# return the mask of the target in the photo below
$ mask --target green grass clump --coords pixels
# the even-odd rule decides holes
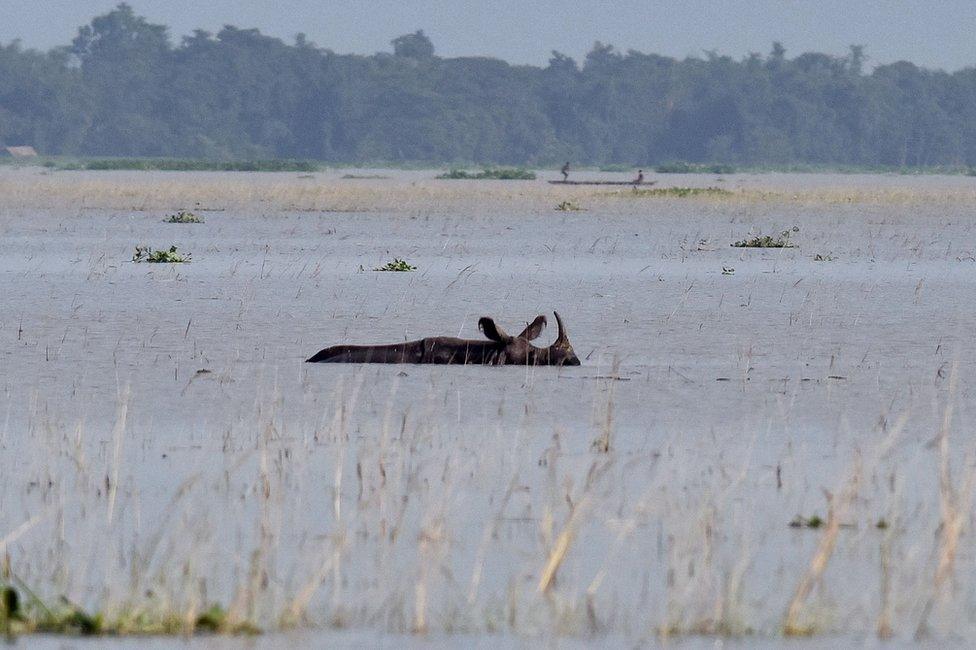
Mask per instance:
[[[175,245],[166,250],[154,250],[150,247],[146,246],[136,246],[132,261],[138,263],[189,263],[191,260],[191,254],[179,254]]]
[[[83,161],[80,165],[80,169],[101,171],[124,170],[157,171],[229,171],[252,172],[306,172],[317,171],[320,167],[312,161],[290,160],[221,161],[184,159],[130,158],[108,158]]]
[[[5,580],[0,580],[0,634],[7,637],[36,633],[75,636],[129,635],[138,636],[181,636],[197,633],[246,635],[259,634],[261,630],[251,623],[233,621],[221,605],[214,605],[196,617],[177,612],[152,612],[142,609],[136,613],[125,610],[111,619],[101,612],[91,613],[62,597],[53,602],[45,602],[17,578],[12,576]]]
[[[102,634],[106,631],[103,618],[100,614],[90,615],[63,597],[56,603],[47,604],[41,601],[31,590],[20,584],[16,586],[8,581],[2,581],[0,585],[0,632],[7,636],[36,632],[53,634],[90,635]]]
[[[411,265],[402,259],[394,258],[395,259],[383,266],[377,267],[372,270],[382,272],[408,272],[417,270],[417,267]]]
[[[168,216],[163,222],[170,223],[188,224],[191,223],[204,223],[204,219],[189,211],[181,210],[176,213]]]
[[[733,247],[748,248],[794,248],[798,247],[790,242],[790,237],[793,232],[798,232],[799,228],[795,227],[791,230],[782,231],[778,237],[773,237],[769,235],[759,235],[750,239],[746,239],[734,242],[730,245]]]
[[[561,211],[581,211],[582,209],[577,202],[571,201],[563,201],[555,206],[554,210]]]
[[[643,189],[633,189],[633,196],[653,198],[676,198],[699,197],[709,197],[730,196],[734,193],[729,190],[713,187],[701,188],[679,187],[669,187],[665,188]]]
[[[792,528],[799,528],[818,529],[825,524],[822,518],[815,514],[808,518],[797,515],[794,519],[790,521],[789,526]]]
[[[437,176],[436,179],[465,180],[535,180],[536,176],[534,172],[518,168],[499,168],[495,169],[489,168],[479,172],[475,173],[457,169],[453,169],[446,173]]]
[[[732,165],[724,164],[707,164],[680,162],[673,162],[660,165],[654,168],[657,173],[681,173],[685,174],[692,173],[729,174],[735,173],[736,169]]]

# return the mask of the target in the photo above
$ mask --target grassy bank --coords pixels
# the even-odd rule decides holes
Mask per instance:
[[[732,191],[721,188],[709,187],[702,188],[688,187],[664,187],[666,188],[634,189],[629,193],[636,197],[649,198],[677,198],[700,197],[730,197],[734,195]]]
[[[536,176],[534,172],[519,168],[503,168],[493,169],[489,168],[479,172],[469,172],[465,170],[453,169],[446,173],[437,176],[438,179],[461,180],[535,180]]]
[[[716,163],[703,163],[674,162],[655,166],[655,173],[666,174],[715,174],[719,175],[741,173],[759,174],[766,173],[856,174],[936,175],[976,175],[976,168],[964,165],[944,166],[920,166],[916,167],[898,166],[878,166],[819,163],[755,164],[739,165]]]
[[[70,163],[63,165],[45,165],[60,169],[76,169],[102,171],[123,170],[154,171],[214,171],[257,172],[313,172],[319,170],[319,164],[310,161],[290,160],[219,161],[184,159],[127,158],[105,158],[80,161],[74,164]]]

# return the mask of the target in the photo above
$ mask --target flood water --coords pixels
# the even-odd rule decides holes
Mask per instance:
[[[0,544],[18,578],[48,598],[63,595],[91,609],[197,610],[214,601],[270,630],[287,617],[314,641],[370,645],[423,631],[444,643],[498,634],[509,643],[541,638],[643,641],[664,635],[777,639],[787,620],[822,639],[870,639],[886,624],[895,638],[972,639],[976,630],[976,557],[972,543],[976,353],[976,201],[917,199],[971,191],[974,178],[806,175],[658,177],[659,184],[770,191],[768,198],[658,198],[566,190],[583,211],[554,211],[560,191],[538,182],[450,183],[425,172],[383,172],[390,180],[260,174],[61,173],[65,194],[11,199],[0,210]],[[539,314],[551,315],[541,345],[556,337],[552,310],[561,312],[582,367],[556,368],[304,364],[303,360],[328,344],[393,342],[438,335],[478,338],[477,319],[486,314],[511,333]],[[135,264],[132,250],[142,244],[191,253],[190,264]],[[740,249],[731,241],[789,230],[794,248]],[[300,207],[310,184],[341,188],[333,210]],[[138,194],[154,182],[188,184],[185,205]],[[272,205],[221,195],[223,183],[275,194]],[[205,224],[167,224],[162,219],[182,206],[196,210]],[[789,522],[832,513],[841,527],[795,528]],[[372,271],[396,257],[418,267],[408,274]],[[0,183],[52,183],[6,169]],[[962,526],[957,537],[945,531],[954,512]]]

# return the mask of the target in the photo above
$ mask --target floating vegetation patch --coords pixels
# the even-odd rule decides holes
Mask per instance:
[[[836,258],[829,254],[816,254],[813,259],[814,261],[821,262],[825,262],[834,261]]]
[[[777,238],[770,235],[759,235],[750,239],[746,239],[734,242],[730,245],[733,247],[748,248],[796,248],[797,246],[789,241],[792,233],[799,232],[799,228],[795,227],[791,230],[783,230]]]
[[[479,172],[470,172],[465,170],[453,169],[446,173],[437,176],[438,179],[463,180],[535,180],[536,176],[534,172],[519,168],[499,168],[495,169],[489,168]]]
[[[671,162],[655,167],[655,172],[664,174],[673,173],[687,174],[692,173],[725,174],[731,174],[737,172],[734,166],[726,164],[707,164],[680,162]]]
[[[554,210],[561,211],[581,211],[582,209],[577,202],[571,201],[563,201],[555,206]]]
[[[379,179],[389,179],[389,176],[377,175],[364,175],[350,174],[346,174],[341,177],[342,180],[356,180]]]
[[[310,172],[319,170],[318,164],[310,161],[294,160],[217,161],[186,159],[125,158],[109,158],[83,161],[73,169],[79,169],[105,171],[119,170],[162,171],[228,171],[251,172]]]
[[[204,219],[189,211],[181,210],[176,213],[169,216],[163,221],[167,223],[187,224],[196,223],[204,223]]]
[[[154,250],[150,247],[146,246],[136,246],[132,261],[138,263],[189,263],[192,255],[179,253],[175,245],[166,250]]]
[[[635,188],[632,192],[634,196],[645,198],[677,198],[700,197],[719,197],[732,196],[734,192],[722,188],[710,187],[702,188],[680,187],[668,187],[666,188],[640,189]]]
[[[411,265],[404,260],[395,257],[394,260],[384,265],[385,266],[376,267],[372,270],[382,272],[408,272],[417,270],[417,267]]]

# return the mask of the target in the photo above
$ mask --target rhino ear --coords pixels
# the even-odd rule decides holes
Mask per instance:
[[[547,320],[544,315],[540,315],[533,320],[517,337],[530,341],[535,339],[540,335],[547,325]]]
[[[492,319],[488,317],[481,317],[478,322],[479,329],[483,332],[488,339],[498,342],[504,342],[510,338],[502,329],[498,327]]]

